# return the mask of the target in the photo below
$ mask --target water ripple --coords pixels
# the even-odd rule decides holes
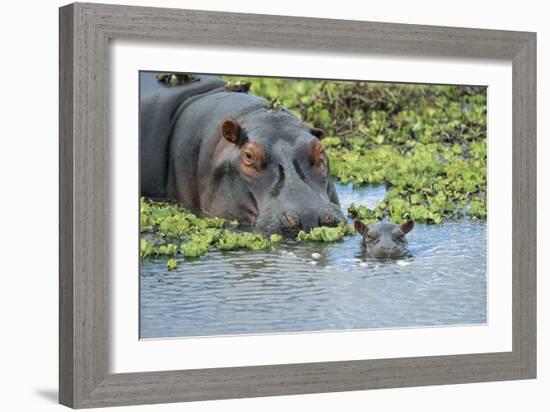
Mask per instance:
[[[143,338],[307,331],[486,323],[486,223],[464,221],[430,226],[418,224],[408,237],[413,258],[387,262],[363,261],[357,257],[360,253],[359,236],[353,236],[334,244],[289,242],[267,251],[213,251],[198,259],[178,258],[178,270],[167,272],[165,259],[153,258],[142,262],[140,289],[140,333]],[[351,203],[375,203],[384,197],[384,188],[353,190],[349,187],[338,186],[343,210]]]

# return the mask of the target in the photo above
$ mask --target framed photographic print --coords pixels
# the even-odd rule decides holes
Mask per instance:
[[[536,35],[531,33],[76,3],[60,8],[60,403],[77,408],[534,378],[536,374],[536,283],[535,138]]]

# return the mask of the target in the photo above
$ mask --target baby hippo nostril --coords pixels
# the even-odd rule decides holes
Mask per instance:
[[[322,226],[336,226],[341,221],[330,212],[328,211],[324,212],[321,212],[320,215],[319,220],[319,224]]]
[[[296,218],[285,212],[284,214],[283,212],[284,222],[283,222],[286,226],[293,227],[298,225],[298,222]]]

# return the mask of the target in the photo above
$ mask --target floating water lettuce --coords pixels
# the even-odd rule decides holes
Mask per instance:
[[[244,81],[240,81],[234,82],[230,81],[224,86],[224,91],[229,92],[247,93],[249,91],[251,84],[252,83]]]
[[[185,257],[196,257],[200,256],[204,254],[208,251],[212,238],[202,234],[196,234],[191,236],[190,240],[180,246],[181,251]]]
[[[180,246],[182,254],[186,257],[197,257],[202,255],[206,253],[209,249],[210,245],[217,241],[222,233],[222,229],[215,227],[207,227],[197,233],[193,234],[189,237],[188,241]]]
[[[267,109],[273,111],[280,111],[283,107],[283,105],[279,99],[273,99],[269,98],[268,101]]]
[[[141,232],[153,232],[165,237],[181,240],[192,234],[198,233],[202,233],[211,228],[221,229],[225,226],[233,226],[234,224],[223,219],[214,217],[201,218],[178,205],[165,202],[156,202],[146,201],[143,197],[140,204],[141,210]]]
[[[363,185],[385,184],[388,189],[385,198],[372,209],[359,205],[353,205],[347,210],[350,216],[371,224],[385,218],[397,224],[411,218],[418,222],[438,224],[451,219],[469,218],[474,220],[487,218],[486,197],[487,175],[486,88],[479,87],[369,83],[363,82],[291,80],[262,78],[231,77],[228,90],[251,93],[268,98],[270,110],[289,109],[305,122],[324,129],[327,135],[323,141],[330,159],[330,171],[332,178],[344,184]],[[259,234],[236,231],[239,222],[209,217],[200,217],[176,204],[142,200],[140,219],[140,256],[144,258],[154,255],[171,256],[169,265],[177,265],[173,257],[180,253],[187,257],[199,257],[212,249],[229,250],[239,249],[262,250],[282,241],[281,235],[272,235],[267,238]],[[354,232],[349,224],[333,228],[315,228],[308,233],[300,232],[297,239],[315,241],[336,241]],[[198,81],[194,75],[166,73],[157,77],[167,87]]]
[[[160,245],[156,250],[158,255],[173,255],[177,253],[177,246],[171,243],[164,245]]]
[[[348,209],[348,216],[359,219],[367,224],[372,224],[378,222],[382,216],[378,208],[376,211],[372,210],[367,207],[363,205],[356,206],[353,202]]]
[[[236,231],[239,222],[209,217],[202,218],[176,204],[146,200],[141,198],[141,223],[140,256],[144,258],[153,255],[173,256],[179,253],[183,254],[186,258],[192,258],[204,255],[212,248],[223,250],[245,249],[254,250],[262,250],[282,241],[282,235],[274,234],[267,238],[260,234],[255,233]]]
[[[277,234],[273,234],[271,235],[270,236],[270,242],[273,244],[280,243],[282,240],[283,239],[281,235]]]
[[[300,231],[297,236],[297,240],[307,240],[312,241],[331,242],[341,240],[347,235],[354,235],[354,230],[353,226],[346,224],[341,224],[335,227],[316,227],[312,229],[308,232]]]
[[[484,201],[474,201],[476,202],[472,202],[466,212],[467,215],[471,218],[475,220],[478,219],[486,219],[487,215],[486,206],[486,202]]]
[[[268,248],[271,244],[269,240],[265,239],[261,234],[256,234],[248,232],[236,232],[225,230],[216,245],[219,250],[231,250],[243,248],[254,250],[259,250]]]
[[[250,92],[279,102],[306,122],[324,129],[328,135],[323,141],[330,158],[330,171],[333,178],[341,183],[366,184],[386,184],[395,196],[387,198],[373,210],[377,219],[385,217],[398,224],[413,215],[421,222],[436,223],[465,216],[478,219],[486,219],[486,172],[487,168],[486,125],[486,88],[470,86],[391,84],[362,82],[291,80],[263,78],[228,77],[228,79],[251,82]],[[395,197],[403,198],[403,202],[396,201]],[[369,215],[366,220],[375,219]]]
[[[331,170],[345,183],[352,182],[356,184],[376,184],[385,183],[389,188],[385,199],[374,211],[376,217],[386,216],[398,222],[413,215],[420,222],[439,223],[446,219],[462,218],[465,209],[470,203],[482,204],[486,196],[486,159],[464,159],[452,149],[440,144],[418,144],[406,154],[401,154],[393,148],[383,147],[376,148],[367,153],[357,154],[344,152],[331,154]],[[484,145],[477,144],[478,155],[482,155]],[[373,216],[363,216],[369,219]]]
[[[142,238],[141,240],[140,238],[140,256],[142,257],[146,257],[150,255],[155,253],[155,248],[151,243],[146,240]]]
[[[163,73],[158,75],[157,73],[156,78],[158,82],[168,87],[173,86],[171,87],[185,84],[192,83],[200,79],[196,76],[191,74],[183,73]]]
[[[141,238],[140,241],[140,257],[146,257],[153,254],[158,255],[175,255],[177,252],[177,246],[171,243],[156,246],[145,239]]]
[[[167,267],[169,271],[172,271],[176,269],[177,267],[177,262],[175,258],[169,258],[167,262]]]

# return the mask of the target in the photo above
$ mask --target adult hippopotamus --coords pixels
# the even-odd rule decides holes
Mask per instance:
[[[272,109],[270,101],[247,93],[227,91],[225,82],[218,78],[209,76],[200,76],[188,84],[161,89],[155,94],[142,100],[140,105],[141,137],[141,195],[155,198],[169,198],[198,213],[233,220],[267,234],[274,233],[293,236],[300,230],[308,230],[319,225],[332,226],[345,221],[334,186],[329,177],[329,162],[322,142],[324,131],[306,125],[286,109]]]

